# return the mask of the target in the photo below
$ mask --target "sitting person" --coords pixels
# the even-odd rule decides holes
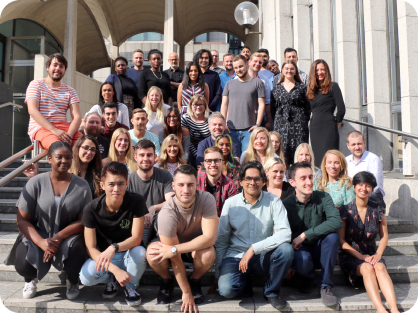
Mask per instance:
[[[114,161],[119,162],[123,164],[127,167],[129,173],[133,172],[137,169],[137,165],[134,159],[134,154],[129,133],[126,129],[122,128],[118,128],[113,134],[110,145],[108,158],[102,160],[103,167],[108,163]]]
[[[225,201],[237,194],[237,190],[234,181],[222,174],[222,171],[224,167],[223,154],[221,149],[217,147],[210,147],[205,150],[204,155],[204,162],[205,170],[198,171],[198,190],[206,191],[212,194],[216,200],[216,204],[218,215],[219,217],[221,215],[223,206]]]
[[[276,131],[270,131],[270,137],[275,153],[281,160],[285,161],[283,143],[283,141],[280,134]]]
[[[83,122],[84,121],[83,130],[79,132],[83,133],[81,134],[93,136],[98,142],[99,146],[99,151],[102,159],[107,158],[108,156],[110,144],[109,140],[103,136],[101,136],[101,119],[100,115],[96,112],[92,112],[85,115]]]
[[[295,189],[295,194],[286,198],[283,202],[288,214],[288,218],[292,232],[292,245],[294,249],[294,259],[292,267],[297,273],[303,277],[304,281],[301,285],[299,291],[303,293],[308,293],[311,282],[316,278],[315,268],[321,268],[321,273],[317,283],[322,301],[325,306],[331,307],[335,308],[338,304],[338,300],[331,291],[334,286],[332,278],[337,258],[340,236],[336,231],[342,227],[341,219],[331,197],[328,193],[321,191],[313,191],[313,176],[312,165],[307,162],[300,162],[294,164],[289,170],[289,182]],[[289,276],[295,272],[291,270]]]
[[[151,132],[146,129],[149,121],[147,112],[143,109],[138,108],[133,110],[131,122],[133,126],[133,129],[129,130],[131,141],[131,146],[135,149],[136,144],[141,140],[146,139],[152,141],[155,146],[156,154],[158,158],[161,152],[159,138],[155,134]]]
[[[233,147],[232,139],[229,135],[223,134],[218,136],[214,145],[220,148],[223,154],[223,159],[225,163],[222,173],[233,180],[238,190],[239,186],[239,174],[241,166],[238,160],[234,156],[232,152],[232,145]]]
[[[145,249],[141,245],[144,223],[144,215],[148,213],[144,198],[140,195],[126,191],[128,184],[128,172],[125,166],[117,162],[110,162],[103,169],[101,176],[101,186],[105,193],[88,204],[84,209],[83,219],[85,243],[90,257],[83,265],[80,272],[80,281],[86,286],[91,286],[99,284],[106,284],[102,297],[106,299],[112,299],[117,295],[119,286],[124,288],[126,302],[130,306],[138,306],[141,302],[140,294],[136,290],[140,279],[146,268]]]
[[[278,157],[275,153],[271,142],[270,135],[267,129],[263,127],[258,127],[252,131],[249,142],[247,150],[243,152],[240,158],[240,163],[243,164],[248,161],[259,161],[262,165],[269,159],[275,156]]]
[[[201,277],[213,267],[216,256],[214,247],[218,227],[219,219],[217,215],[215,198],[208,193],[197,189],[197,171],[191,166],[186,164],[177,168],[174,174],[173,187],[175,194],[167,200],[158,216],[158,230],[160,242],[154,242],[147,248],[147,261],[151,268],[162,278],[160,288],[157,297],[157,303],[169,304],[174,288],[174,280],[169,271],[170,261],[177,281],[182,292],[182,312],[197,312],[196,304],[201,304],[204,300],[201,288]],[[193,263],[193,273],[187,278],[184,262]]]
[[[277,196],[282,200],[286,199],[289,196],[295,194],[295,189],[288,182],[284,181],[286,170],[286,166],[283,160],[274,156],[273,158],[268,159],[264,165],[264,169],[267,177],[267,181],[265,186],[263,188],[264,191],[267,191]]]
[[[162,144],[161,153],[160,157],[158,161],[154,166],[158,167],[158,168],[166,170],[172,175],[174,175],[174,171],[181,165],[186,163],[186,160],[184,158],[184,152],[180,141],[178,137],[173,134],[169,134],[165,139]]]
[[[14,265],[17,273],[24,278],[23,299],[33,298],[36,294],[38,280],[42,280],[48,272],[52,264],[58,271],[63,270],[67,276],[67,298],[71,300],[77,298],[79,294],[79,279],[78,274],[85,259],[86,252],[82,235],[83,228],[81,221],[84,207],[92,200],[89,184],[83,179],[68,172],[71,167],[73,156],[70,145],[66,142],[56,141],[49,147],[48,160],[51,166],[51,171],[31,178],[25,186],[16,205],[18,209],[16,219],[17,225],[20,232],[12,249],[4,263],[8,265]]]
[[[390,312],[399,312],[397,305],[393,283],[388,273],[385,262],[382,256],[387,245],[388,241],[388,228],[385,216],[385,209],[380,206],[375,202],[369,201],[369,197],[372,193],[377,184],[374,175],[369,172],[364,171],[356,174],[353,179],[354,190],[356,195],[355,201],[352,202],[339,208],[340,215],[342,219],[343,227],[339,230],[341,247],[338,255],[339,265],[348,278],[349,282],[353,285],[359,276],[362,276],[365,288],[375,307],[379,313],[388,312],[382,303],[379,290],[379,286],[384,296],[390,307]],[[377,235],[381,236],[378,248],[376,246],[376,239]]]
[[[112,138],[113,134],[117,129],[122,128],[128,130],[129,130],[129,127],[125,125],[118,122],[117,119],[119,115],[119,111],[118,104],[112,102],[108,102],[104,104],[103,109],[103,114],[102,123],[104,127],[102,129],[102,135],[110,141]]]
[[[155,86],[149,88],[147,95],[145,106],[144,108],[148,115],[149,120],[146,126],[148,131],[158,136],[160,131],[164,126],[164,119],[165,113],[170,106],[164,103],[163,98],[163,94],[160,88]]]
[[[261,190],[266,178],[262,165],[256,161],[251,161],[243,164],[240,173],[240,183],[244,192],[229,199],[225,202],[220,220],[216,244],[216,263],[215,268],[219,270],[219,294],[227,298],[238,296],[251,297],[252,293],[250,274],[267,276],[263,292],[268,301],[275,309],[280,310],[286,307],[287,303],[280,295],[281,281],[291,267],[294,253],[290,244],[291,232],[287,217],[286,210],[280,200],[275,196]]]
[[[294,163],[301,162],[308,162],[312,165],[312,169],[314,174],[314,179],[321,177],[322,174],[320,169],[316,167],[314,161],[315,161],[313,151],[311,146],[307,143],[302,143],[296,148],[294,158]]]
[[[355,199],[355,194],[352,186],[351,179],[347,175],[347,163],[343,154],[337,150],[328,150],[325,154],[321,166],[322,176],[314,180],[314,190],[324,191],[330,194],[337,209],[342,205],[345,205],[351,202]]]

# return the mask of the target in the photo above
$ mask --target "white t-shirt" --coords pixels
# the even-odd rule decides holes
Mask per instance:
[[[152,112],[148,117],[148,122],[146,126],[147,130],[154,134],[158,136],[159,135],[159,131],[164,127],[164,119],[160,122],[156,120],[156,112]],[[168,108],[170,108],[170,106],[166,104],[164,104],[164,112],[163,116],[165,116],[165,113]]]

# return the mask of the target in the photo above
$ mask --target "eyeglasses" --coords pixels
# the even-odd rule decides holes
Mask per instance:
[[[215,165],[218,165],[221,161],[221,159],[208,159],[204,160],[205,164],[209,165],[213,163],[215,163]]]
[[[194,103],[192,106],[198,107],[201,106],[206,106],[202,103]]]
[[[81,148],[85,151],[89,151],[93,153],[96,153],[97,151],[98,150],[94,147],[85,146],[81,146]]]
[[[262,178],[258,176],[254,177],[253,177],[248,176],[244,178],[244,181],[248,184],[252,182],[250,181],[254,181],[254,183],[259,184],[262,180]]]
[[[171,116],[173,115],[169,115],[168,114],[167,119],[178,119],[177,115]]]

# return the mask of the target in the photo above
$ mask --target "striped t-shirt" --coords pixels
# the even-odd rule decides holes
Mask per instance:
[[[190,117],[188,113],[184,113],[181,118],[181,126],[188,129],[190,133],[190,139],[191,143],[189,149],[189,154],[195,157],[197,156],[197,149],[199,142],[205,139],[211,135],[210,131],[208,127],[208,120],[202,123],[197,123]]]
[[[67,122],[67,112],[71,105],[80,102],[76,92],[73,88],[68,86],[63,83],[57,88],[53,88],[46,84],[43,79],[38,79],[30,82],[26,92],[25,104],[30,99],[36,99],[39,103],[39,112],[50,122]],[[32,141],[34,135],[41,127],[31,116],[29,122],[28,133]]]

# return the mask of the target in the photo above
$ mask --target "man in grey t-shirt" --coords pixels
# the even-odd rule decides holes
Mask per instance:
[[[222,115],[227,117],[227,129],[231,134],[232,139],[240,144],[240,154],[247,149],[251,133],[256,127],[260,127],[263,120],[265,109],[265,87],[263,81],[256,77],[252,77],[249,75],[245,59],[242,55],[238,55],[233,60],[234,69],[238,79],[234,79],[227,82],[224,89],[221,110]]]

